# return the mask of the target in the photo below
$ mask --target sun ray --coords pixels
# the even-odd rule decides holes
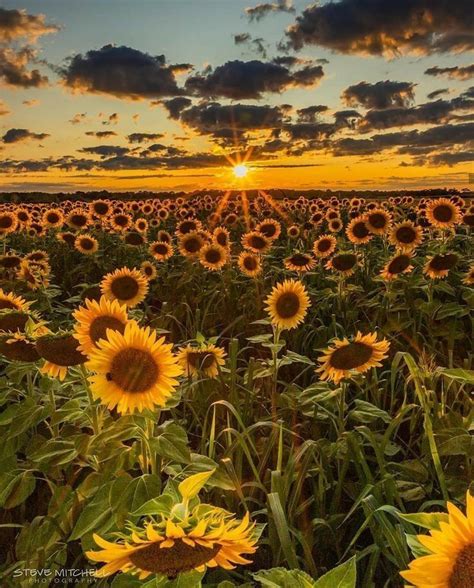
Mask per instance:
[[[286,221],[288,220],[288,216],[282,209],[278,204],[272,197],[271,195],[266,192],[262,190],[258,190],[258,194],[262,196],[265,200],[280,216],[282,218]]]

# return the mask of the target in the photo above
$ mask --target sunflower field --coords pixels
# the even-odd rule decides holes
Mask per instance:
[[[267,587],[317,588],[394,587],[468,588],[474,586],[474,499],[472,495],[474,355],[473,341],[474,275],[473,244],[474,202],[459,196],[432,198],[273,198],[264,192],[254,198],[228,194],[220,200],[205,194],[174,198],[67,200],[44,203],[0,203],[0,586],[70,585],[120,588]]]

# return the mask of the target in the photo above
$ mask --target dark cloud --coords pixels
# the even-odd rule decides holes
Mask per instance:
[[[69,122],[74,125],[80,124],[81,123],[85,121],[87,114],[88,113],[77,113],[67,122]]]
[[[318,117],[321,113],[326,112],[329,108],[325,105],[314,105],[308,107],[302,108],[297,110],[298,120],[300,122],[315,122]]]
[[[251,35],[248,33],[242,33],[233,35],[235,45],[245,44],[251,40]]]
[[[259,4],[254,7],[249,7],[245,9],[245,12],[250,21],[259,21],[263,18],[269,14],[281,12],[290,13],[294,13],[295,9],[292,4],[292,0],[279,0],[274,3],[263,3]]]
[[[192,102],[189,98],[183,97],[177,97],[167,100],[159,101],[168,111],[170,117],[174,119],[178,119],[180,114],[182,110],[190,106]]]
[[[104,125],[114,125],[118,124],[120,117],[118,113],[113,113],[108,116],[106,120],[101,123]],[[102,112],[99,116],[103,116]]]
[[[375,83],[370,83],[363,81],[357,84],[350,86],[344,90],[341,96],[342,100],[349,106],[354,106],[359,105],[369,109],[383,109],[395,106],[400,107],[408,106],[414,99],[414,92],[415,84],[408,82],[399,82],[386,80]]]
[[[3,42],[8,42],[21,37],[26,37],[33,42],[39,37],[46,34],[57,32],[60,28],[53,24],[46,22],[45,16],[41,14],[37,15],[28,14],[25,10],[20,10],[14,9],[10,10],[0,7],[0,37]]]
[[[164,137],[164,133],[141,133],[137,132],[128,135],[127,138],[130,143],[140,143],[149,141],[153,141]]]
[[[252,49],[261,56],[265,59],[267,58],[267,48],[264,39],[260,37],[254,38],[248,33],[242,33],[240,34],[236,34],[233,36],[235,45],[245,45]]]
[[[378,55],[395,55],[406,52],[412,52],[418,54],[428,54],[436,52],[458,52],[474,48],[472,0],[458,0],[451,2],[444,0],[399,0],[395,1],[381,0],[340,0],[321,4],[314,4],[306,8],[286,32],[289,47],[300,49],[305,45],[319,45],[338,52]]]
[[[189,70],[191,66],[187,64],[167,65],[164,55],[154,56],[126,46],[115,46],[108,44],[97,50],[91,50],[84,54],[78,54],[71,58],[68,64],[60,72],[63,78],[64,84],[74,90],[86,92],[108,94],[120,98],[136,100],[148,98],[157,98],[182,94],[182,90],[177,85],[175,74]]]
[[[443,95],[448,94],[449,94],[449,90],[448,88],[445,88],[437,90],[430,92],[427,96],[430,100],[438,98]]]
[[[30,131],[26,129],[12,128],[7,131],[2,137],[2,142],[7,144],[11,144],[30,139],[38,140],[42,140],[50,136],[49,134],[45,133],[35,133]]]
[[[207,98],[220,97],[235,99],[260,99],[264,93],[273,92],[281,92],[291,87],[308,87],[316,85],[325,74],[321,65],[308,65],[298,70],[292,71],[281,65],[254,60],[246,62],[236,60],[227,62],[210,72],[189,77],[185,84],[187,90],[191,93]]]
[[[125,147],[109,145],[98,145],[100,146],[85,147],[79,150],[79,151],[84,153],[97,155],[103,158],[116,157],[120,157],[126,155],[129,151],[129,149]]]
[[[88,131],[85,133],[87,136],[91,136],[102,139],[103,138],[107,138],[117,136],[117,133],[113,131]]]
[[[44,86],[48,84],[48,77],[41,74],[38,69],[28,69],[29,63],[36,60],[36,52],[30,47],[24,47],[18,50],[14,50],[7,47],[0,47],[0,80],[7,86],[22,88],[36,88]]]
[[[446,165],[451,167],[459,163],[474,161],[474,150],[470,151],[448,152],[441,153],[430,156],[429,161],[430,165]]]
[[[474,64],[470,64],[472,65],[464,66],[441,67],[435,66],[427,69],[424,73],[431,76],[442,76],[447,77],[451,79],[466,80],[470,79],[474,77]]]

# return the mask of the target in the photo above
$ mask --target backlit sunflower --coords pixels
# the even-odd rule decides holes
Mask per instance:
[[[21,296],[17,296],[12,292],[6,292],[0,288],[0,311],[5,309],[12,310],[22,311],[26,311],[31,304],[31,302],[26,302]]]
[[[460,208],[448,199],[444,198],[438,198],[440,199],[431,200],[426,207],[426,217],[431,225],[440,228],[448,228],[452,227],[460,222],[461,217]]]
[[[110,206],[108,202],[104,200],[94,200],[90,205],[90,209],[91,213],[98,217],[104,217],[108,215],[110,211]]]
[[[408,273],[412,271],[413,267],[411,264],[411,260],[412,258],[410,253],[401,253],[391,258],[385,265],[382,270],[380,276],[386,281],[392,281],[398,276],[404,273]]]
[[[277,239],[281,233],[281,224],[277,221],[273,219],[266,219],[256,225],[255,230],[263,235],[272,241]]]
[[[403,251],[410,251],[417,247],[422,242],[423,236],[423,230],[421,226],[417,226],[411,221],[405,221],[394,226],[389,233],[389,241],[398,248]]]
[[[179,362],[188,377],[202,374],[210,378],[214,378],[218,375],[220,367],[224,365],[225,350],[212,344],[207,344],[199,347],[194,347],[190,345],[180,349],[177,356]]]
[[[97,348],[90,351],[90,360],[87,364],[88,369],[97,373],[89,377],[93,396],[99,399],[111,409],[116,407],[119,413],[132,413],[136,410],[140,412],[146,409],[152,410],[156,406],[162,407],[178,386],[178,382],[175,378],[181,374],[182,370],[171,350],[173,345],[165,343],[164,337],[157,339],[157,334],[149,328],[142,328],[132,321],[127,324],[123,333],[107,329],[107,339],[103,339],[97,343]]]
[[[228,230],[224,227],[216,227],[212,234],[213,241],[217,243],[223,247],[228,248],[230,247],[230,234]]]
[[[157,276],[157,271],[156,266],[152,263],[148,261],[143,261],[140,266],[140,269],[149,281],[154,280]]]
[[[244,251],[239,254],[238,261],[238,265],[240,269],[243,274],[249,277],[254,277],[259,275],[262,271],[261,257],[256,254],[248,251]]]
[[[49,228],[56,228],[61,227],[64,221],[64,216],[61,210],[56,208],[50,208],[43,213],[42,218],[43,225]]]
[[[74,229],[83,229],[89,225],[91,218],[89,213],[81,209],[74,209],[66,216],[66,221],[69,226]]]
[[[75,239],[74,246],[76,250],[86,255],[91,255],[97,252],[99,247],[98,241],[93,237],[86,234],[82,234]]]
[[[57,240],[70,246],[74,246],[75,242],[76,236],[74,233],[70,232],[61,232],[56,235]]]
[[[313,252],[316,257],[323,258],[330,256],[334,252],[336,248],[337,241],[335,237],[327,234],[324,234],[314,241],[313,248]]]
[[[382,235],[386,233],[390,226],[391,220],[391,216],[389,212],[382,208],[373,208],[366,216],[366,223],[368,228],[370,232],[376,235]]]
[[[291,271],[295,271],[301,273],[307,272],[311,270],[315,267],[316,263],[315,259],[311,255],[303,253],[295,253],[290,256],[284,259],[284,264],[285,268]]]
[[[149,251],[152,256],[158,261],[164,261],[170,258],[173,254],[173,246],[168,242],[159,240],[152,243],[149,247]]]
[[[241,241],[244,248],[254,252],[255,253],[266,253],[270,249],[271,245],[271,240],[267,237],[261,233],[257,231],[253,231],[246,233],[242,236]]]
[[[128,320],[126,306],[121,305],[117,300],[109,300],[103,295],[99,301],[87,299],[82,307],[73,312],[73,316],[76,322],[74,332],[74,336],[79,343],[79,350],[84,354],[89,355],[91,351],[97,348],[97,344],[100,339],[106,339],[108,328],[123,333]]]
[[[336,271],[339,275],[346,276],[350,276],[354,273],[358,263],[358,258],[356,254],[348,252],[349,253],[340,253],[336,255],[326,262],[325,268],[327,269]]]
[[[75,366],[85,363],[87,358],[79,349],[79,342],[69,333],[54,335],[44,335],[36,340],[36,350],[41,358],[45,359],[44,366],[40,369],[41,373],[60,380],[64,379],[67,373],[69,367]]]
[[[365,217],[358,216],[351,220],[346,229],[346,234],[348,238],[352,243],[357,244],[363,244],[367,243],[371,240],[373,236],[369,230],[366,222]]]
[[[220,245],[216,243],[210,243],[202,247],[199,253],[199,260],[201,264],[207,269],[213,271],[217,271],[221,269],[226,264],[228,255],[227,249]]]
[[[185,257],[191,258],[199,256],[199,252],[204,245],[205,241],[201,234],[197,232],[190,232],[183,235],[179,237],[179,250],[181,254]]]
[[[443,518],[439,517],[436,526],[432,527],[428,535],[417,535],[418,542],[428,550],[428,554],[418,557],[411,562],[408,569],[401,572],[401,576],[412,586],[419,588],[466,588],[474,586],[474,496],[467,490],[466,497],[466,515],[452,503],[447,503],[447,518],[442,512]],[[433,518],[436,519],[437,513],[433,513]]]
[[[318,359],[322,365],[315,371],[320,373],[320,380],[332,380],[337,384],[343,379],[349,377],[352,371],[359,373],[363,373],[374,367],[380,366],[383,359],[387,357],[387,353],[390,345],[388,341],[384,339],[377,341],[377,333],[371,333],[363,335],[359,331],[351,343],[347,338],[341,339],[336,339],[332,345],[325,350],[323,355]]]
[[[426,275],[432,279],[441,279],[446,277],[451,269],[455,266],[458,260],[458,256],[453,253],[447,253],[445,254],[437,254],[429,258],[425,264],[423,270],[425,275]]]
[[[0,212],[0,236],[5,235],[14,232],[17,225],[17,220],[16,216],[12,213],[7,211],[2,211],[4,212]]]
[[[288,237],[292,239],[296,239],[300,234],[300,230],[298,226],[294,225],[288,227],[287,232]]]
[[[343,226],[342,220],[340,218],[336,218],[329,221],[328,222],[328,227],[329,231],[334,232],[334,233],[339,232],[342,230]]]
[[[131,308],[136,306],[145,299],[148,289],[148,282],[144,275],[138,269],[131,269],[124,267],[106,275],[101,282],[101,288],[102,294],[106,296],[109,300],[118,300],[119,303]]]
[[[199,478],[207,480],[211,472],[204,472],[190,477],[183,481],[178,488],[183,499],[182,502],[163,509],[160,514],[147,520],[142,527],[131,526],[129,536],[116,543],[109,542],[96,535],[92,536],[102,551],[89,551],[85,554],[93,561],[107,564],[95,573],[96,577],[106,577],[118,572],[136,574],[141,581],[153,574],[167,579],[192,570],[203,572],[208,568],[220,567],[227,570],[250,563],[243,555],[252,554],[256,551],[257,535],[254,524],[250,523],[248,512],[241,521],[230,513],[220,508],[205,504],[198,504],[192,508],[188,507],[189,499],[195,499],[196,492],[192,490],[198,484],[203,485]]]
[[[266,310],[270,317],[272,324],[281,329],[290,329],[294,328],[304,320],[310,303],[309,297],[303,283],[297,280],[285,280],[284,282],[276,285],[266,300]]]

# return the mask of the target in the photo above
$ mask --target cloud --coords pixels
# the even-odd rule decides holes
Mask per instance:
[[[39,105],[40,103],[41,102],[37,99],[32,99],[28,100],[24,100],[23,99],[22,104],[28,107],[34,107]]]
[[[116,157],[120,157],[126,155],[130,150],[126,147],[117,146],[109,145],[98,145],[100,146],[85,147],[79,150],[79,151],[84,153],[97,155],[103,158]]]
[[[91,136],[101,139],[106,138],[117,136],[117,133],[113,131],[87,131],[84,135]]]
[[[474,161],[474,150],[469,151],[447,152],[432,155],[429,159],[430,165],[446,165],[451,167],[459,163]]]
[[[0,101],[0,116],[4,116],[10,114],[10,110],[9,110],[7,105],[1,100]]]
[[[309,87],[317,85],[324,75],[322,65],[309,65],[295,71],[291,71],[286,67],[274,63],[255,60],[246,62],[235,60],[226,63],[208,72],[189,77],[185,83],[186,89],[192,94],[208,98],[223,97],[233,99],[260,99],[264,93],[273,92],[281,92],[292,87]]]
[[[235,45],[246,45],[255,51],[265,59],[267,58],[267,48],[264,39],[260,37],[256,38],[252,38],[249,33],[243,33],[239,34],[236,34],[233,36]]]
[[[191,68],[189,64],[166,65],[165,55],[154,56],[126,46],[116,46],[109,44],[97,50],[90,50],[84,54],[78,54],[72,57],[66,67],[62,68],[60,73],[66,86],[77,91],[112,95],[118,98],[134,100],[157,98],[182,94],[182,90],[177,85],[175,75]]]
[[[35,133],[25,129],[12,128],[7,131],[1,138],[2,142],[7,144],[11,144],[30,139],[38,140],[42,140],[50,136],[49,134],[45,133]]]
[[[36,88],[48,85],[48,77],[41,74],[38,69],[26,69],[30,62],[36,60],[36,52],[30,47],[24,47],[18,50],[14,50],[7,47],[0,47],[0,80],[7,86],[22,88]]]
[[[35,42],[37,38],[43,35],[53,33],[59,30],[59,26],[46,22],[46,16],[41,14],[35,15],[28,14],[25,10],[20,10],[14,9],[10,10],[0,7],[0,38],[5,42],[9,42],[20,37],[27,37],[31,42]]]
[[[128,134],[127,138],[130,143],[140,143],[149,141],[153,141],[164,137],[165,135],[162,133],[136,133]]]
[[[337,52],[353,54],[394,56],[403,53],[428,54],[438,52],[459,52],[474,48],[474,38],[472,24],[472,0],[458,0],[454,3],[443,0],[399,0],[395,2],[384,0],[340,0],[321,4],[314,4],[306,8],[286,32],[288,47],[298,50],[307,45],[319,45]]]
[[[448,88],[445,88],[437,90],[430,92],[427,96],[430,100],[438,98],[443,95],[448,94],[449,94],[450,90]]]
[[[85,121],[87,114],[88,113],[76,113],[68,122],[72,124],[72,125],[76,125],[81,123]]]
[[[442,76],[447,77],[451,79],[466,80],[470,79],[474,77],[474,64],[470,64],[472,65],[464,66],[441,67],[435,66],[427,69],[424,73],[431,76]]]
[[[374,83],[370,83],[363,81],[357,84],[347,87],[342,93],[341,98],[347,105],[352,106],[360,105],[368,109],[383,109],[395,106],[402,107],[408,106],[414,99],[414,92],[415,84],[410,82],[399,82],[387,80]]]
[[[182,110],[190,106],[192,102],[189,98],[183,97],[176,97],[171,99],[167,100],[160,101],[159,103],[163,105],[168,111],[169,115],[172,119],[178,119],[180,114]]]
[[[305,107],[297,110],[298,120],[300,122],[315,122],[317,118],[321,113],[326,112],[329,108],[325,105],[312,105],[314,106]]]
[[[259,21],[266,16],[273,13],[283,12],[288,13],[294,13],[295,9],[292,4],[292,0],[279,0],[275,3],[262,3],[252,7],[245,8],[245,12],[250,21]]]
[[[103,113],[99,113],[99,118],[104,118],[102,117],[106,116],[106,120],[102,121],[102,125],[114,125],[118,124],[119,120],[120,117],[118,113],[113,113],[109,115],[108,116]]]

